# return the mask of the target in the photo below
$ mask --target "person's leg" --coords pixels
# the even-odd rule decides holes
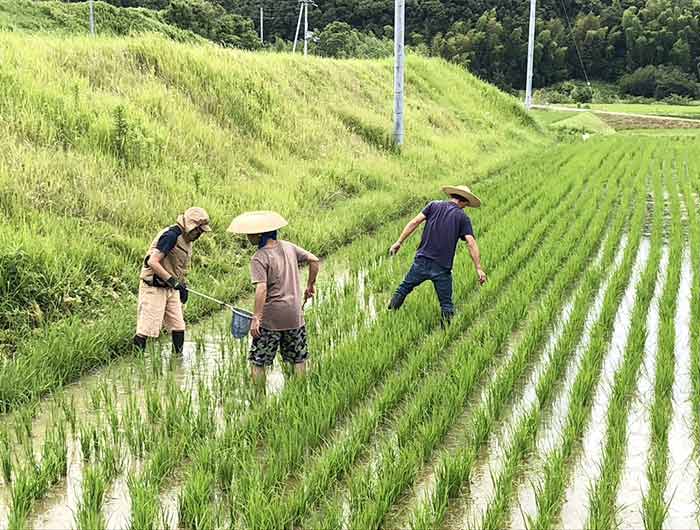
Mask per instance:
[[[406,298],[413,290],[427,279],[425,264],[425,260],[422,258],[416,258],[404,279],[395,292],[389,304],[388,309],[393,310],[399,309],[403,304]]]
[[[172,289],[163,289],[166,293],[166,300],[164,320],[165,328],[171,331],[172,349],[175,354],[179,355],[183,354],[185,335],[185,329],[186,325],[184,319],[182,304],[180,300],[179,291]]]
[[[442,324],[444,326],[450,323],[454,314],[452,276],[451,271],[447,269],[443,269],[437,271],[432,280],[441,308]]]
[[[295,375],[302,376],[306,373],[306,362],[308,358],[308,345],[306,328],[303,326],[300,328],[282,332],[280,348],[283,361],[293,366]]]
[[[185,330],[175,330],[171,332],[171,337],[173,352],[178,355],[182,355],[184,348],[185,334]]]
[[[251,365],[251,376],[254,384],[258,392],[264,393],[266,386],[266,374],[265,369],[273,364],[274,359],[280,344],[281,336],[281,332],[272,331],[262,328],[260,336],[252,340],[248,358]]]
[[[251,363],[251,377],[255,387],[258,392],[263,393],[266,386],[266,376],[265,367],[257,366]]]
[[[145,351],[147,342],[147,338],[158,338],[163,324],[166,305],[166,301],[165,290],[160,288],[148,286],[142,282],[139,287],[137,307],[137,322],[136,331],[133,341],[134,346],[141,351]]]
[[[136,349],[142,352],[144,352],[146,348],[147,342],[147,337],[145,336],[136,334],[133,339],[133,344]]]

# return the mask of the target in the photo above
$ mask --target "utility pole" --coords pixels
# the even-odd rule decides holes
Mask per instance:
[[[264,20],[263,7],[261,4],[260,9],[260,37],[261,45],[264,44],[264,34],[263,29],[264,31]]]
[[[309,38],[308,31],[308,0],[304,0],[303,4],[304,8],[304,55],[306,58],[308,51],[308,36]]]
[[[293,53],[295,53],[298,39],[298,36],[300,28],[302,18],[303,10],[303,0],[300,0],[300,9],[297,23],[294,41],[293,48]]]
[[[308,52],[308,42],[309,38],[308,23],[308,10],[309,4],[316,6],[317,4],[312,0],[299,0],[300,8],[296,29],[292,53],[295,53],[298,40],[301,23],[303,16],[304,22],[304,56],[307,56]]]
[[[89,21],[90,33],[93,37],[95,35],[95,31],[94,10],[94,0],[89,0]]]
[[[530,0],[529,36],[528,43],[528,55],[526,81],[526,89],[525,106],[528,111],[532,105],[532,79],[533,75],[534,53],[535,34],[536,14],[536,0]]]
[[[404,139],[404,64],[405,60],[404,37],[405,5],[405,0],[395,0],[394,48],[395,52],[394,95],[394,141],[397,146],[402,146]]]

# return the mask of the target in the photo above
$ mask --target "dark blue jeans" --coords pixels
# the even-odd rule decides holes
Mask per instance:
[[[402,283],[400,285],[395,293],[390,306],[391,309],[398,309],[403,303],[406,297],[417,287],[424,282],[428,280],[432,281],[434,287],[440,304],[443,318],[450,320],[454,313],[454,308],[452,298],[452,277],[451,270],[444,267],[432,260],[422,257],[417,257]]]

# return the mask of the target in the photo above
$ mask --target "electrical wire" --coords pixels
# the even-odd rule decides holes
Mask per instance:
[[[577,43],[565,5],[563,0],[559,0],[563,10],[571,36],[576,52],[578,58],[588,87],[591,86],[589,78],[582,57],[580,50]]]

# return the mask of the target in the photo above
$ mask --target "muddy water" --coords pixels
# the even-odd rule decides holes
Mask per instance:
[[[570,301],[565,304],[545,345],[543,352],[535,366],[526,384],[521,398],[501,422],[501,429],[491,437],[486,458],[477,465],[474,475],[474,479],[470,481],[470,490],[471,494],[468,502],[454,511],[454,516],[450,517],[448,528],[479,528],[484,514],[495,493],[496,481],[501,474],[512,441],[512,437],[519,424],[536,400],[536,392],[537,384],[547,366],[557,344],[571,315],[574,304]]]
[[[646,471],[648,453],[650,445],[650,423],[649,412],[653,403],[654,387],[654,376],[656,368],[656,357],[658,349],[659,315],[659,307],[666,280],[669,261],[669,250],[665,245],[662,252],[657,279],[647,318],[647,334],[645,342],[644,359],[640,371],[636,395],[631,405],[627,423],[628,436],[625,463],[617,496],[618,520],[622,529],[631,530],[644,527],[642,515],[642,502],[648,487]]]
[[[697,455],[694,455],[693,413],[691,404],[690,343],[692,267],[689,250],[686,248],[683,255],[675,327],[675,375],[673,389],[673,416],[669,436],[669,474],[665,497],[669,507],[668,514],[664,524],[664,529],[685,529],[698,527],[698,466]]]
[[[191,391],[194,405],[197,403],[198,383],[203,380],[210,388],[216,377],[229,370],[239,371],[241,382],[248,380],[245,356],[247,344],[240,345],[229,337],[230,313],[221,312],[193,327],[188,333],[183,354],[175,357],[171,355],[169,341],[158,342],[155,349],[160,357],[152,358],[149,354],[141,365],[132,358],[125,358],[102,370],[98,374],[84,377],[76,384],[70,385],[54,396],[40,403],[37,416],[32,425],[34,448],[38,456],[47,430],[52,423],[52,416],[63,417],[58,402],[59,398],[71,402],[78,420],[78,425],[97,424],[101,413],[92,406],[92,397],[103,387],[108,389],[120,416],[129,397],[135,396],[140,405],[144,403],[144,374],[148,374],[153,366],[174,376],[181,389]],[[68,473],[65,481],[52,489],[46,497],[36,504],[31,525],[36,528],[68,528],[73,526],[73,519],[82,495],[81,487],[83,467],[78,438],[72,436],[69,429],[67,440]],[[350,272],[334,286],[325,280],[320,286],[319,299],[325,294],[329,302],[354,291],[356,281],[361,282],[362,296],[358,303],[365,315],[365,324],[371,324],[377,313],[373,295],[370,291],[366,274],[351,275]],[[122,528],[129,521],[130,503],[125,476],[117,478],[110,488],[105,503],[105,515],[109,528]],[[284,377],[277,361],[268,374],[267,383],[268,396],[279,395],[284,387]],[[0,529],[6,527],[9,508],[9,488],[0,483]],[[175,500],[180,486],[174,486],[173,491]],[[10,422],[13,416],[7,416]]]
[[[522,325],[520,330],[515,331],[511,336],[504,354],[500,355],[496,361],[492,363],[480,386],[480,395],[471,398],[461,414],[453,423],[449,431],[445,436],[440,445],[440,449],[433,452],[433,456],[418,474],[410,492],[398,502],[386,526],[388,528],[409,528],[410,524],[409,517],[413,506],[424,502],[432,493],[435,484],[438,462],[445,452],[452,452],[463,445],[472,421],[474,411],[487,397],[489,389],[500,372],[509,362],[513,355],[522,336]]]
[[[9,521],[8,522],[9,515],[9,511],[10,499],[6,496],[6,492],[2,492],[0,495],[0,529],[4,529],[8,527]]]
[[[582,453],[573,473],[573,479],[566,491],[565,502],[562,511],[562,522],[564,527],[569,528],[582,527],[586,521],[589,506],[587,501],[589,488],[596,483],[600,475],[607,430],[607,414],[609,402],[611,398],[615,375],[622,364],[629,336],[631,319],[636,297],[636,293],[642,272],[648,260],[650,249],[650,239],[642,238],[629,283],[624,293],[614,321],[610,346],[603,362],[602,371],[595,393],[589,424],[583,439]]]
[[[145,398],[141,382],[143,373],[133,367],[129,360],[125,360],[108,369],[105,373],[81,379],[80,383],[68,387],[67,391],[74,405],[79,425],[95,424],[104,425],[101,409],[95,409],[92,403],[92,397],[98,388],[108,388],[114,397],[115,405],[120,416],[124,411],[128,396],[135,396],[143,415]],[[73,520],[82,496],[82,475],[84,466],[78,438],[69,436],[67,445],[68,471],[65,481],[50,491],[48,495],[37,504],[34,511],[36,515],[32,523],[34,528],[68,528],[73,526]],[[186,341],[182,356],[172,359],[169,345],[163,346],[162,355],[165,363],[170,362],[176,379],[183,389],[190,388],[196,404],[197,377],[202,377],[209,385],[222,362],[222,328],[215,319],[206,323],[209,340]],[[109,529],[122,527],[130,512],[130,500],[124,476],[119,476],[109,489],[105,504],[105,515]],[[43,403],[43,411],[34,422],[35,444],[41,444],[54,407],[48,406],[55,398],[50,398]],[[192,334],[202,334],[200,325]]]
[[[539,432],[534,455],[529,464],[530,469],[525,474],[526,478],[523,484],[518,490],[517,498],[511,513],[512,529],[528,529],[528,518],[534,518],[537,513],[536,493],[544,466],[549,455],[555,448],[559,435],[563,431],[570,398],[570,391],[578,371],[582,356],[587,349],[590,342],[592,328],[599,318],[609,282],[612,275],[621,265],[628,240],[627,236],[623,235],[612,266],[607,276],[602,283],[594,299],[592,306],[587,314],[581,339],[574,353],[573,359],[569,364],[563,381],[561,385],[561,390],[553,406],[551,415],[546,419],[544,427]]]

